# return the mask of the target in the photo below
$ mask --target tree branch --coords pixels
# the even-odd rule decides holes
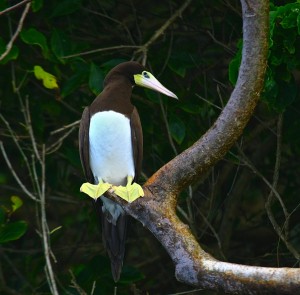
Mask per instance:
[[[269,2],[265,0],[241,0],[243,15],[243,54],[237,84],[227,104],[213,126],[195,144],[172,160],[155,173],[144,185],[145,197],[128,204],[112,194],[108,195],[123,206],[126,212],[138,220],[153,233],[168,252],[175,265],[175,274],[177,279],[182,282],[207,289],[220,290],[227,292],[239,292],[245,294],[295,294],[299,289],[299,280],[300,274],[299,269],[273,268],[241,265],[218,261],[202,249],[188,227],[180,221],[175,212],[177,200],[179,192],[201,177],[218,161],[225,155],[241,134],[247,123],[251,117],[262,90],[267,58],[268,46],[269,16],[268,12]]]
[[[29,190],[27,188],[20,178],[19,177],[14,169],[8,156],[6,152],[2,141],[0,141],[0,149],[7,165],[11,172],[14,178],[21,188],[24,193],[33,200],[35,201],[39,201],[38,200],[34,194]]]
[[[10,7],[8,7],[8,8],[1,11],[0,10],[0,15],[2,15],[11,11],[19,7],[28,2],[31,2],[31,0],[24,0]]]
[[[70,58],[74,57],[87,55],[104,51],[112,50],[129,49],[137,49],[134,53],[134,55],[141,52],[143,53],[143,60],[142,64],[145,65],[146,61],[147,52],[149,48],[165,31],[178,17],[180,17],[183,12],[188,6],[191,2],[193,0],[186,0],[179,8],[151,37],[145,44],[141,45],[122,45],[96,49],[84,52],[74,54],[66,56],[61,57],[64,58]],[[102,14],[99,14],[114,21],[119,23],[119,21],[113,19],[106,16]],[[126,28],[126,30],[130,35],[130,33]]]
[[[239,137],[252,115],[262,89],[266,67],[266,56],[268,48],[268,6],[264,1],[260,2],[252,0],[252,7],[248,7],[247,3],[242,0],[243,8],[244,31],[243,40],[243,54],[237,84],[227,104],[214,124],[195,144],[168,163],[154,174],[147,182],[147,186],[154,186],[159,187],[169,195],[177,193],[202,176],[222,158]]]
[[[21,31],[23,26],[24,21],[29,11],[30,5],[31,7],[31,2],[27,3],[19,21],[17,28],[15,32],[8,43],[6,47],[6,50],[2,53],[0,57],[0,61],[4,59],[9,53],[13,45],[13,44]]]

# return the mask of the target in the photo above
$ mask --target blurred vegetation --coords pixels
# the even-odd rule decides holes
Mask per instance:
[[[83,110],[101,90],[104,77],[111,68],[120,62],[134,59],[139,61],[146,60],[146,65],[159,80],[179,97],[179,102],[136,87],[133,92],[133,102],[139,110],[144,133],[143,181],[164,164],[191,145],[207,130],[218,116],[230,95],[237,77],[242,47],[242,16],[239,2],[225,0],[193,1],[187,8],[148,49],[147,53],[138,50],[137,46],[144,45],[181,5],[183,1],[89,0],[34,0],[10,52],[0,63],[0,136],[7,156],[10,160],[14,171],[29,191],[35,196],[40,194],[36,179],[42,179],[44,168],[33,149],[32,134],[39,152],[45,150],[45,190],[47,221],[49,228],[54,271],[60,294],[113,294],[114,285],[98,226],[90,201],[78,191],[84,180],[78,153],[78,121]],[[242,137],[223,160],[209,174],[180,196],[177,214],[189,225],[203,247],[215,257],[228,261],[246,264],[268,266],[298,266],[297,249],[300,253],[299,175],[300,141],[300,102],[299,98],[300,64],[300,1],[275,1],[270,2],[270,51],[264,93],[253,117]],[[0,294],[50,294],[46,276],[44,252],[41,237],[42,221],[38,202],[29,197],[18,184],[5,162],[2,149],[0,176]],[[117,287],[117,294],[172,294],[194,289],[176,281],[172,263],[166,252],[149,232],[135,220],[131,220],[123,273]],[[16,31],[25,5],[0,15],[0,56]],[[0,0],[0,12],[19,2]],[[270,222],[270,214],[274,217],[280,230],[281,239]],[[273,196],[269,184],[277,190],[281,203]],[[197,291],[192,294],[217,294],[211,292]],[[97,52],[82,54],[96,49],[103,49]],[[290,251],[289,244],[296,252]]]

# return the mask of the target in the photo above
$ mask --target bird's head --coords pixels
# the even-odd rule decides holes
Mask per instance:
[[[134,81],[136,85],[151,89],[164,94],[171,97],[178,99],[178,97],[172,92],[162,85],[154,76],[154,75],[149,72],[145,70],[141,71],[143,72],[134,75]]]
[[[121,75],[127,77],[132,85],[132,86],[136,86],[135,85],[151,89],[171,97],[178,99],[176,95],[165,87],[155,78],[153,74],[146,70],[145,67],[137,62],[131,61],[129,62],[125,62],[120,64],[111,70],[107,76],[105,80],[111,79],[115,75]]]

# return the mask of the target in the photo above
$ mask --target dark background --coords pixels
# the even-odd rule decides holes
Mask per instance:
[[[25,160],[13,139],[12,130],[22,151],[29,158],[29,165],[36,167],[37,179],[41,179],[42,171],[37,159],[32,157],[32,145],[21,107],[28,103],[34,136],[39,151],[46,147],[46,208],[52,251],[58,261],[53,264],[60,294],[90,294],[94,284],[94,294],[113,294],[116,284],[118,294],[178,294],[194,289],[175,280],[173,263],[167,253],[149,231],[132,218],[129,226],[123,274],[118,284],[113,283],[108,259],[103,248],[96,217],[89,199],[78,191],[84,179],[78,152],[78,124],[58,130],[79,120],[84,107],[89,104],[101,90],[104,77],[113,66],[127,60],[146,60],[146,66],[162,83],[179,97],[179,101],[136,87],[132,99],[140,114],[144,133],[144,154],[142,183],[164,164],[191,145],[209,128],[220,113],[230,95],[237,77],[242,45],[242,15],[239,1],[216,0],[206,1],[192,1],[185,11],[148,48],[147,55],[130,46],[144,45],[177,10],[184,1],[142,1],[84,0],[34,1],[10,54],[0,64],[0,112],[10,128],[0,119],[0,136],[14,170],[29,190],[35,195],[37,189],[27,169]],[[253,116],[242,136],[228,154],[206,176],[180,195],[177,213],[189,226],[205,250],[220,260],[253,265],[298,267],[297,254],[300,250],[299,185],[300,123],[299,94],[298,90],[300,54],[300,4],[295,1],[272,1],[270,16],[270,52],[264,92]],[[40,214],[38,203],[31,200],[18,185],[1,154],[0,177],[0,294],[50,294],[44,269],[45,261],[40,235]],[[6,45],[17,28],[24,5],[0,16],[0,53],[4,52]],[[36,64],[57,78],[59,89],[48,89],[35,77],[33,69]],[[274,196],[268,207],[279,227],[282,240],[272,226],[265,207],[271,190],[270,186],[277,190],[286,210]],[[17,196],[23,202],[17,210],[13,209],[11,196]],[[17,1],[0,1],[1,10],[14,5]],[[199,290],[188,294],[222,294]],[[84,55],[82,53],[100,48],[109,49]],[[296,252],[291,251],[285,244],[292,245]]]

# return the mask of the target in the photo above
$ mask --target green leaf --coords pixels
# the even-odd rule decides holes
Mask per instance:
[[[44,87],[48,89],[54,89],[59,88],[57,82],[57,80],[55,76],[45,71],[44,70],[42,67],[38,66],[34,66],[34,73],[35,77],[39,80],[42,80]]]
[[[43,33],[42,33],[38,31],[34,28],[30,28],[26,30],[22,30],[22,31],[20,34],[22,40],[27,44],[34,45],[38,45],[42,50],[44,56],[47,57],[49,52],[49,48],[48,47],[46,38]]]
[[[284,46],[288,51],[290,54],[294,54],[295,52],[295,43],[297,35],[296,31],[294,30],[295,31],[291,31],[287,34],[286,35],[283,41]]]
[[[51,42],[51,48],[55,56],[63,63],[67,62],[61,57],[71,54],[71,43],[68,36],[63,32],[60,30],[54,30],[52,34],[50,44]]]
[[[277,66],[281,64],[283,62],[283,58],[282,54],[278,55],[275,54],[275,51],[274,53],[270,55],[269,61],[271,65]]]
[[[14,212],[18,209],[23,205],[23,203],[22,199],[21,199],[17,196],[11,196],[12,208],[12,212]]]
[[[24,221],[16,221],[18,222],[13,222],[0,226],[0,244],[15,240],[19,239],[20,237],[24,235],[27,229],[27,223]]]
[[[181,144],[185,137],[186,131],[185,125],[183,121],[178,117],[174,115],[173,114],[170,118],[169,125],[170,132],[173,139],[179,144]]]
[[[51,17],[55,17],[67,15],[71,14],[80,8],[82,4],[82,0],[62,0],[64,1],[59,1],[55,7],[51,15]]]
[[[32,10],[33,12],[37,12],[38,11],[42,8],[43,4],[43,0],[32,0],[32,6],[31,4]]]
[[[61,94],[62,97],[67,97],[65,96],[69,95],[75,91],[75,89],[79,88],[79,86],[83,83],[86,78],[86,77],[85,73],[83,73],[79,72],[72,76],[64,83],[62,87]]]
[[[300,4],[298,3],[291,3],[291,4],[283,6],[282,9],[284,12],[284,16],[281,22],[280,21],[281,26],[285,29],[292,28],[297,26],[297,19],[299,15],[300,11]]]
[[[0,61],[0,64],[6,64],[8,61],[17,59],[19,55],[19,50],[17,46],[13,45],[10,51],[3,60]],[[6,47],[7,45],[1,37],[0,38],[0,56],[6,51]]]
[[[90,66],[89,81],[89,87],[93,93],[93,94],[98,95],[101,91],[103,87],[102,85],[103,85],[104,76],[102,70],[98,66],[93,63],[92,62]]]
[[[281,79],[279,80],[275,80],[270,70],[268,70],[266,74],[265,85],[264,91],[262,97],[263,101],[264,101],[274,110],[278,112],[284,111],[295,99],[297,95],[297,87],[295,81],[291,75],[289,81]],[[284,78],[284,71],[282,69],[283,76],[280,78]]]
[[[275,80],[272,72],[270,68],[268,68],[266,73],[265,80],[264,90],[263,94],[262,99],[267,102],[274,101],[276,98],[278,94],[278,86]]]

